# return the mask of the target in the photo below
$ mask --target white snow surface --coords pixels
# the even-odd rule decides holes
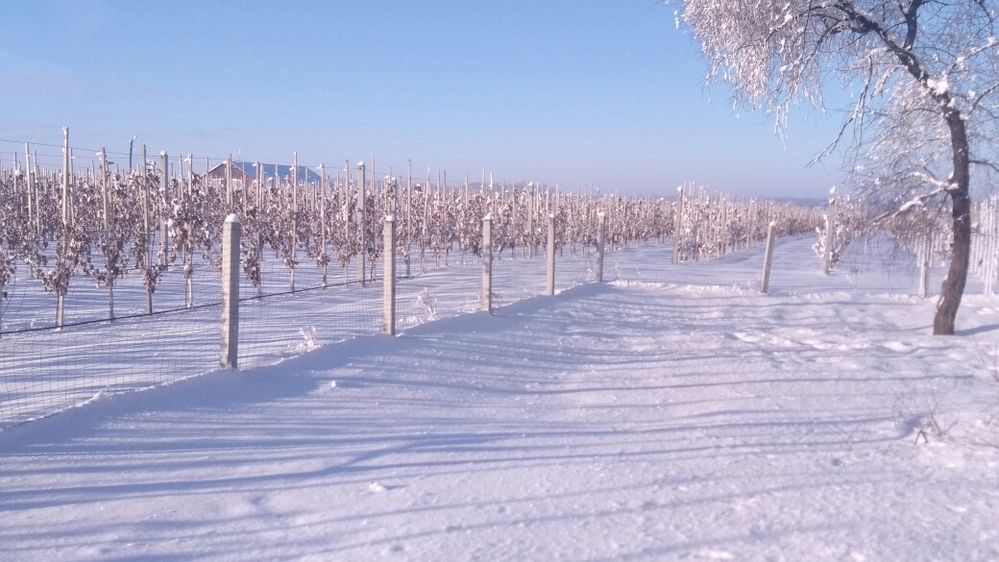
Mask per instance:
[[[621,281],[566,290],[555,297],[534,297],[488,314],[468,314],[411,327],[398,337],[365,336],[312,350],[272,366],[212,373],[155,389],[94,400],[85,406],[0,432],[0,560],[846,560],[998,560],[999,547],[999,304],[993,296],[967,295],[962,306],[960,337],[929,336],[934,299],[846,290],[762,295],[746,286]]]

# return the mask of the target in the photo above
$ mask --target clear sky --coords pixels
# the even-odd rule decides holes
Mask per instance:
[[[411,158],[415,175],[426,176],[427,166],[447,169],[449,179],[479,178],[484,166],[499,180],[537,180],[572,190],[579,184],[622,193],[671,194],[678,183],[693,180],[724,192],[770,196],[820,197],[840,178],[838,157],[810,169],[805,166],[835,135],[836,121],[811,111],[799,111],[784,139],[774,134],[772,118],[762,112],[734,112],[727,88],[704,86],[705,63],[689,33],[675,30],[673,9],[651,0],[478,0],[298,2],[229,1],[157,2],[142,0],[0,0],[0,139],[60,144],[63,126],[70,126],[71,145],[125,152],[132,137],[152,151],[221,158],[230,152],[244,160],[289,162],[295,150],[304,164],[338,166],[375,156],[380,176],[391,166],[398,176]],[[0,141],[0,160],[8,164],[17,145]],[[58,149],[41,147],[40,160],[57,157]]]

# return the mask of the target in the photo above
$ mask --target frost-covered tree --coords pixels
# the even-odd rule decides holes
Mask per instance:
[[[681,18],[695,33],[709,62],[709,76],[734,84],[739,100],[776,113],[778,127],[786,127],[789,105],[804,100],[820,106],[835,105],[835,99],[851,99],[839,137],[830,146],[830,150],[845,138],[852,146],[847,158],[864,165],[853,169],[867,177],[867,191],[894,206],[887,215],[946,197],[950,204],[952,237],[950,265],[934,319],[934,334],[952,334],[968,273],[971,238],[971,190],[973,173],[978,185],[986,185],[983,176],[999,172],[995,158],[999,108],[999,43],[996,32],[999,2],[991,0],[684,0]]]

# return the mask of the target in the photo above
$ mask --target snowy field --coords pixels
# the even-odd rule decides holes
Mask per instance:
[[[770,295],[758,294],[759,247],[704,264],[668,265],[669,248],[627,248],[608,257],[608,285],[579,284],[555,296],[522,299],[489,315],[473,312],[479,266],[453,267],[413,281],[400,298],[401,336],[381,336],[371,326],[351,333],[317,327],[316,350],[299,332],[314,319],[272,304],[248,315],[251,358],[242,372],[212,372],[146,391],[97,398],[52,417],[0,431],[0,559],[21,560],[835,560],[998,560],[999,545],[999,301],[970,282],[954,338],[929,336],[935,299],[914,297],[917,271],[885,242],[855,245],[833,276],[821,276],[807,237],[779,244]],[[539,275],[499,268],[498,293],[508,302],[542,292],[544,264],[531,259]],[[566,288],[588,279],[590,263],[581,254],[558,284]],[[286,343],[277,332],[292,334],[299,344]]]

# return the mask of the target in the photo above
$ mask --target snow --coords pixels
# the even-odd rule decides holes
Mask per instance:
[[[371,335],[313,349],[269,366],[207,374],[148,391],[95,399],[85,406],[0,432],[0,536],[7,558],[21,560],[147,559],[292,560],[999,560],[999,406],[999,304],[994,297],[971,293],[963,300],[960,337],[929,336],[934,300],[910,296],[915,275],[870,246],[856,244],[832,276],[821,276],[806,239],[781,240],[775,257],[773,294],[760,295],[751,284],[760,262],[760,248],[676,269],[652,266],[649,256],[669,256],[669,249],[638,248],[608,256],[610,284],[588,284],[483,313],[465,314],[410,327],[397,337]],[[418,293],[434,318],[432,295]]]
[[[947,76],[943,76],[939,79],[929,78],[926,81],[927,86],[931,92],[937,95],[941,95],[945,94],[949,91],[950,87]]]

